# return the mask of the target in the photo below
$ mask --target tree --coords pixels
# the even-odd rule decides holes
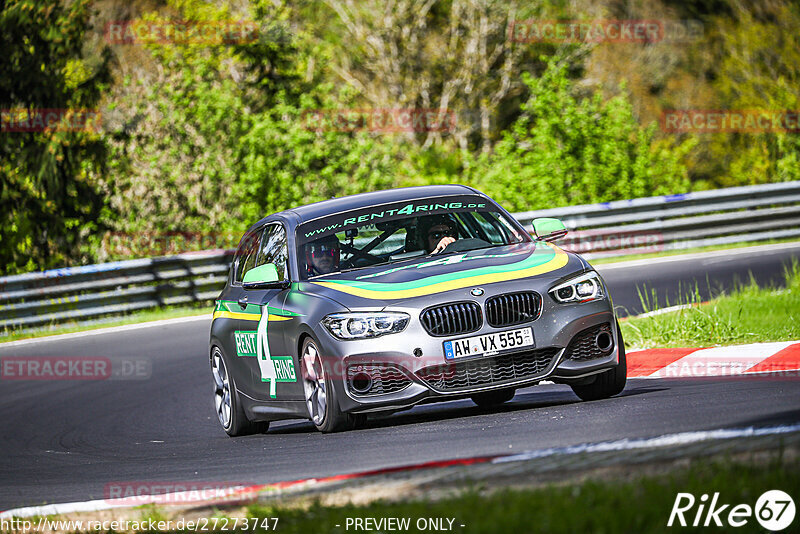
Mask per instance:
[[[112,222],[121,233],[151,235],[165,232],[222,235],[221,246],[230,245],[230,239],[267,214],[303,204],[335,196],[395,186],[393,169],[400,151],[390,140],[361,131],[316,131],[307,124],[304,114],[321,108],[336,110],[349,96],[337,94],[331,84],[319,84],[314,69],[323,68],[311,44],[289,26],[286,8],[279,2],[264,0],[253,5],[253,16],[259,25],[256,42],[210,48],[204,45],[147,45],[147,49],[158,68],[130,77],[115,95],[115,129],[112,206],[118,215]],[[190,1],[177,5],[186,20],[215,20],[231,16],[225,10]],[[145,18],[164,21],[158,14],[152,13]],[[208,244],[208,239],[195,239],[196,243]]]
[[[71,110],[66,116],[96,107],[109,79],[110,54],[105,48],[92,64],[84,60],[82,49],[90,15],[89,0],[60,1],[48,0],[6,0],[0,4],[0,48],[4,55],[0,68],[0,109],[3,113],[4,131],[0,132],[0,267],[4,275],[86,261],[85,241],[88,234],[98,230],[97,220],[106,205],[99,176],[103,173],[107,147],[101,133],[91,128],[81,131],[61,127],[31,131],[10,131],[9,121],[13,115],[21,119],[42,114],[36,110],[49,109]]]
[[[343,80],[357,89],[363,99],[376,108],[413,108],[437,110],[442,114],[451,113],[455,116],[455,128],[445,133],[434,131],[408,134],[408,139],[426,148],[450,134],[462,151],[478,149],[488,153],[503,125],[504,109],[525,90],[518,73],[531,61],[539,48],[527,44],[517,45],[508,38],[509,25],[519,13],[517,2],[502,0],[384,0],[368,3],[357,0],[323,0],[333,13],[344,36],[337,48],[332,68]]]
[[[796,31],[800,21],[800,7],[795,3],[779,3],[767,6],[738,6],[734,11],[735,18],[716,18],[717,30],[712,34],[711,47],[716,69],[713,85],[720,101],[720,108],[738,110],[763,110],[774,113],[789,112],[797,114],[800,109],[800,37]],[[800,138],[797,131],[759,133],[739,133],[717,134],[704,141],[699,157],[706,156],[718,164],[713,186],[731,186],[796,180],[800,179]]]
[[[601,92],[583,96],[567,75],[568,63],[553,58],[543,76],[535,78],[526,73],[523,78],[530,91],[530,98],[522,107],[523,114],[497,144],[494,154],[483,158],[473,171],[474,180],[489,194],[512,211],[519,211],[587,203],[592,203],[685,191],[689,190],[686,168],[681,162],[692,143],[673,146],[666,142],[655,142],[655,123],[646,128],[639,125],[623,87],[619,94],[605,101]]]

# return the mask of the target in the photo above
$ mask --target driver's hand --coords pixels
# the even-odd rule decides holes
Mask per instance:
[[[442,252],[447,246],[456,241],[456,239],[448,236],[441,239],[434,250],[430,254],[437,254]]]

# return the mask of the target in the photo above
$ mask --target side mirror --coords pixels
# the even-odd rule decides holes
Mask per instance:
[[[243,285],[243,289],[283,289],[290,286],[289,281],[279,279],[277,268],[275,264],[268,263],[249,270],[244,274]]]
[[[532,221],[532,225],[537,238],[539,240],[550,242],[555,241],[567,235],[568,231],[567,229],[561,220],[553,218],[537,218]]]

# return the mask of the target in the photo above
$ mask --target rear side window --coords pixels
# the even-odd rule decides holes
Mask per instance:
[[[259,251],[259,247],[261,228],[256,231],[246,234],[243,238],[236,252],[233,265],[234,270],[234,282],[241,283],[244,275],[246,272],[256,266],[256,261]]]
[[[288,249],[286,233],[283,227],[279,224],[270,224],[265,229],[261,241],[261,245],[256,262],[256,267],[268,263],[272,263],[276,265],[279,277],[282,281],[287,279],[287,274],[286,270],[288,255]]]

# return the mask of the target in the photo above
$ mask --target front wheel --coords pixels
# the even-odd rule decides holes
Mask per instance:
[[[627,369],[624,343],[618,321],[617,323],[619,359],[618,365],[614,368],[597,375],[594,381],[585,385],[572,385],[571,387],[576,395],[583,401],[590,401],[604,399],[618,394],[622,392],[626,384],[627,376]]]
[[[319,431],[326,433],[353,429],[356,425],[357,417],[341,411],[333,384],[333,377],[326,371],[322,357],[316,344],[309,336],[302,345],[300,362],[305,396],[309,417]]]

